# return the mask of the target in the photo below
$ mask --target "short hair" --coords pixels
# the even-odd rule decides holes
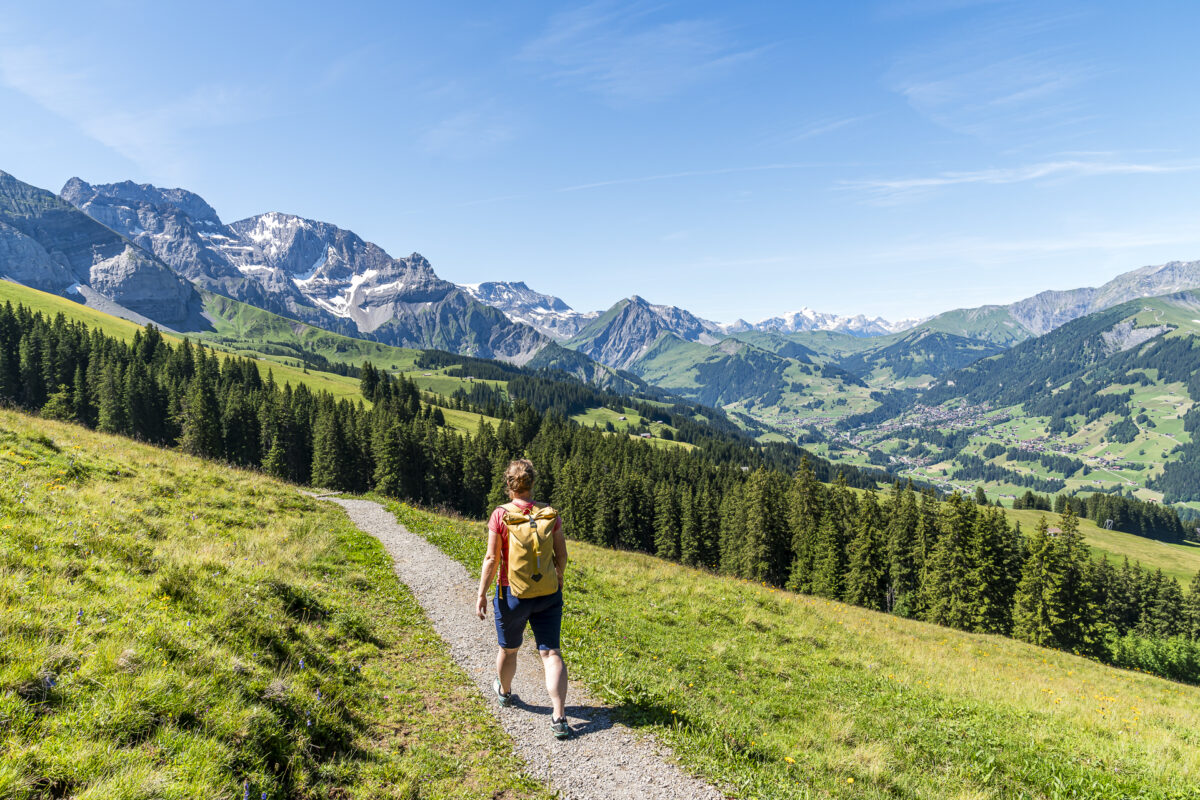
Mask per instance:
[[[505,481],[508,491],[513,494],[519,494],[531,491],[535,477],[535,472],[532,462],[528,459],[521,458],[511,461],[505,472]]]

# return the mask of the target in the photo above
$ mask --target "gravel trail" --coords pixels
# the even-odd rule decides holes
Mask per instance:
[[[639,735],[612,720],[608,708],[588,695],[577,683],[570,682],[567,711],[573,737],[564,741],[555,740],[549,729],[550,708],[541,665],[531,634],[527,631],[512,689],[516,696],[513,706],[504,710],[494,703],[491,683],[495,673],[495,630],[490,607],[487,620],[480,622],[473,612],[478,579],[423,538],[405,529],[378,503],[327,495],[314,495],[341,505],[355,525],[379,539],[394,559],[395,573],[412,591],[436,631],[449,646],[453,657],[477,683],[526,765],[529,776],[547,782],[565,798],[584,800],[645,798],[655,800],[719,800],[726,795],[689,775],[675,764],[669,750],[649,735]],[[563,653],[569,669],[572,655],[569,651]]]

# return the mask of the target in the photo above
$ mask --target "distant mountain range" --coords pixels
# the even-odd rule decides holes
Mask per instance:
[[[1087,287],[1062,291],[1046,291],[1008,305],[988,305],[970,309],[958,309],[940,314],[923,323],[924,327],[972,338],[981,339],[1006,346],[1047,333],[1075,319],[1140,298],[1154,297],[1200,287],[1200,261],[1183,262],[1175,261],[1161,265],[1146,266],[1121,274],[1098,287]]]
[[[217,307],[204,298],[218,295],[341,334],[391,344],[552,366],[600,383],[630,384],[642,379],[708,402],[810,408],[829,386],[828,403],[845,390],[864,396],[869,390],[928,387],[941,375],[1094,312],[1134,299],[1200,287],[1200,261],[1142,267],[1093,288],[1044,292],[1012,304],[949,311],[925,320],[898,321],[824,313],[805,308],[752,323],[741,320],[724,324],[701,318],[685,309],[632,296],[603,311],[576,311],[556,296],[531,289],[524,281],[495,281],[459,286],[442,279],[418,252],[398,259],[346,228],[285,213],[269,212],[226,224],[211,205],[193,192],[128,182],[94,185],[72,177],[58,197],[0,172],[0,276],[179,330],[203,330]]]
[[[90,217],[121,234],[199,287],[270,311],[340,333],[401,346],[443,349],[524,363],[550,341],[527,325],[515,323],[491,306],[479,302],[453,284],[438,277],[429,262],[418,253],[396,259],[377,246],[336,225],[272,211],[225,225],[210,205],[193,193],[128,182],[94,186],[74,177],[63,188],[62,197]]]
[[[194,286],[150,253],[113,230],[92,219],[52,193],[21,182],[7,173],[0,172],[0,276],[46,291],[98,304],[108,303],[121,306],[142,319],[152,319],[165,325],[180,327],[203,326],[202,301]]]
[[[869,318],[862,314],[849,317],[813,310],[805,307],[798,310],[767,318],[753,324],[741,319],[721,326],[728,335],[752,331],[770,331],[788,333],[822,330],[861,336],[878,336],[907,330],[923,322],[926,318],[912,319],[890,322],[880,317]]]

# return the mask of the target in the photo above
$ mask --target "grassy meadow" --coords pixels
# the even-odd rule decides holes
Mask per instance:
[[[745,798],[1092,798],[1200,798],[1200,690],[996,636],[974,635],[718,576],[641,555],[570,542],[563,652],[573,674],[615,707],[624,722],[653,731],[673,746],[685,766]],[[455,520],[392,503],[399,519],[475,571],[483,555],[482,522]]]
[[[0,410],[0,799],[21,800],[68,797],[84,800],[154,798],[534,798],[548,796],[516,771],[508,742],[468,677],[453,662],[406,588],[393,576],[390,559],[374,539],[356,529],[338,508],[305,497],[292,485],[79,428]]]

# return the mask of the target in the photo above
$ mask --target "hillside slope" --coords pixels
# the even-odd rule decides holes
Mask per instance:
[[[1146,266],[1124,273],[1097,287],[1045,291],[1008,305],[991,305],[968,309],[957,309],[942,313],[925,322],[920,327],[989,341],[1006,346],[1047,333],[1071,321],[1136,299],[1153,297],[1200,287],[1200,261],[1183,262],[1173,261],[1165,264]]]
[[[0,796],[7,798],[307,798],[544,796],[536,785],[516,773],[506,740],[468,679],[453,663],[408,593],[397,581],[379,544],[347,523],[343,515],[274,480],[71,426],[0,410],[0,725]]]
[[[1192,473],[1196,459],[1194,410],[1200,391],[1194,377],[1200,367],[1200,292],[1180,292],[1160,297],[1134,300],[1069,322],[1049,333],[1023,342],[1002,353],[940,376],[925,392],[893,397],[875,412],[845,421],[848,431],[841,441],[885,456],[922,478],[958,488],[984,484],[992,497],[1012,497],[1030,488],[1040,492],[1133,491],[1142,499],[1200,502],[1200,484]]]
[[[655,730],[692,767],[750,797],[965,798],[1044,797],[1194,799],[1200,764],[1195,732],[1200,724],[1200,690],[994,636],[974,635],[682,567],[647,556],[604,549],[571,540],[563,646],[572,670],[619,708],[623,720]],[[394,504],[399,520],[475,570],[484,548],[480,523],[451,520]]]

